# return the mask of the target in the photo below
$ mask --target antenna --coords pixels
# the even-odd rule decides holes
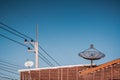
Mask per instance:
[[[104,54],[96,49],[95,49],[93,44],[92,44],[89,46],[91,47],[86,50],[80,53],[79,52],[79,56],[85,58],[83,59],[91,60],[91,68],[93,64],[93,60],[98,60],[106,56],[104,55],[106,54]]]
[[[25,67],[29,68],[33,66],[34,64],[31,60],[30,62],[27,58],[27,60],[24,65],[25,65]]]

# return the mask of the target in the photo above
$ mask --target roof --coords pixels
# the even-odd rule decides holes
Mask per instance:
[[[73,65],[61,66],[51,67],[39,68],[35,68],[23,69],[19,70],[19,72],[29,71],[34,70],[39,70],[52,69],[64,68],[73,67],[86,66],[90,66],[90,64],[82,64],[78,65]]]
[[[120,64],[120,58],[119,58],[115,60],[113,60],[111,61],[100,65],[91,69],[92,68],[88,69],[84,70],[85,71],[80,71],[81,76],[82,75],[90,73],[101,69],[105,68],[114,64],[118,64],[116,63]]]

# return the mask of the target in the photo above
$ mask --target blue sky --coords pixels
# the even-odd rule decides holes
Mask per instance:
[[[118,0],[0,0],[0,22],[2,22],[19,31],[24,34],[29,36],[35,39],[36,24],[40,25],[39,26],[39,44],[55,59],[62,65],[69,65],[84,64],[88,64],[90,61],[84,59],[79,57],[78,53],[88,48],[90,44],[94,44],[95,47],[106,55],[106,57],[100,60],[94,62],[97,64],[99,64],[107,62],[115,59],[120,58],[120,5],[120,1]],[[28,59],[34,61],[35,55],[32,53],[28,53],[26,47],[22,46],[4,38],[0,36],[0,59],[3,60],[7,60],[11,62],[13,62],[19,65],[24,66],[24,62]],[[24,43],[24,40],[12,34],[1,29],[0,28],[0,33],[5,35],[9,37],[22,43]],[[38,66],[43,67],[47,67],[48,65],[40,59],[39,58],[40,65]],[[42,54],[46,56],[43,52]]]

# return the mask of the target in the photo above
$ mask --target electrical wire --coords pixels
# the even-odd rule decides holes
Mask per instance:
[[[28,47],[28,46],[24,44],[12,39],[2,34],[0,34],[0,36],[10,40],[11,41],[12,41],[19,44],[23,46]]]
[[[20,37],[20,38],[25,39],[25,38],[11,31],[7,29],[2,27],[1,25],[0,28],[13,34]]]
[[[1,36],[14,42],[26,47],[29,47],[21,43],[10,38],[4,35],[0,34],[0,36]],[[45,59],[43,60],[43,58],[41,58],[42,60],[46,62],[47,62],[48,65],[52,66],[50,64],[52,63],[48,64],[48,62],[47,61],[49,61],[49,60],[42,55]],[[46,60],[48,60],[46,61],[45,60]]]
[[[51,67],[54,66],[42,53],[40,53],[40,51],[37,52],[39,53],[40,55],[38,55],[40,59],[41,58],[44,62],[46,62],[49,66],[51,66]],[[31,45],[33,47],[34,47],[32,44]],[[41,56],[40,56],[41,55]]]
[[[8,39],[16,43],[17,43],[26,47],[29,47],[19,42],[7,37],[8,36],[2,35],[1,33],[0,36],[1,36]],[[48,61],[50,64],[47,63],[48,65],[52,66],[50,65],[51,63],[49,62],[50,61],[41,54],[45,59],[43,60],[43,58],[41,59],[46,62]],[[47,61],[45,61],[46,59]],[[40,52],[39,52],[40,53]]]
[[[7,61],[1,61],[0,59],[0,68],[2,68],[3,71],[8,72],[9,70],[10,74],[12,71],[12,75],[13,73],[17,74],[19,74],[15,72],[18,72],[18,67],[20,66],[14,65],[11,63],[6,62],[8,63],[5,62]],[[1,75],[7,76],[11,78],[11,75],[6,75],[8,74],[2,73],[0,72]],[[1,70],[2,69],[0,69],[0,70]],[[15,76],[13,76],[13,77],[14,77]],[[12,80],[13,80],[13,79],[12,78]]]
[[[5,64],[10,65],[15,68],[24,68],[22,66],[16,65],[7,61],[8,60],[0,60],[0,64],[1,63]]]
[[[3,29],[23,39],[25,39],[25,37],[30,39],[33,40],[32,38],[10,27],[8,25],[4,24],[4,23],[0,22],[0,24],[14,31],[14,32],[11,31],[7,29],[5,29],[5,28],[1,27]],[[44,53],[47,54],[48,57],[50,57],[55,63],[60,66],[60,64],[46,52],[39,44],[39,47]],[[14,32],[17,32],[18,34],[15,33]],[[6,37],[2,35],[3,37]],[[22,36],[24,36],[23,38]],[[20,34],[20,35],[17,35]],[[19,36],[22,35],[22,36]]]
[[[6,76],[10,77],[12,75],[6,75],[8,74],[2,73],[0,71],[0,74]]]
[[[46,54],[59,66],[61,66],[58,62],[47,53],[39,44],[39,48]]]
[[[3,23],[1,21],[0,24],[16,32],[21,35],[26,37],[27,38],[32,39],[32,38],[16,30]]]
[[[17,74],[19,74],[15,72],[17,72],[17,70],[10,68],[2,66],[0,66],[0,69],[11,73]]]
[[[14,74],[19,76],[19,74],[15,72],[8,70],[5,69],[0,67],[0,71],[1,70]]]
[[[50,61],[39,52],[39,54],[43,56],[45,58],[43,58],[40,56],[38,56],[44,60],[44,61],[52,67],[53,66],[54,66]]]
[[[5,79],[10,80],[19,80],[17,79],[16,79],[4,76],[0,76],[0,78],[4,78],[1,80]]]
[[[15,71],[16,73],[17,70],[12,68],[8,66],[2,65],[0,65],[0,67],[10,70]]]
[[[8,75],[4,73],[2,73],[0,71],[0,75],[4,75],[2,76],[9,78],[12,80],[17,80],[17,78],[10,76],[12,75]],[[12,77],[13,78],[11,78],[11,77]]]
[[[16,70],[17,72],[18,68],[8,65],[1,63],[0,62],[0,67],[3,66],[11,67],[10,71],[13,67],[15,72]]]

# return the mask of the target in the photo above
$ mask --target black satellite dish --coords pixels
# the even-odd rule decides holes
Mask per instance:
[[[93,44],[91,44],[90,47],[91,48],[89,48],[84,51],[79,53],[79,56],[85,58],[83,59],[91,60],[91,66],[92,68],[93,60],[98,60],[106,56],[104,55],[106,54],[104,54],[98,50],[94,48]]]

